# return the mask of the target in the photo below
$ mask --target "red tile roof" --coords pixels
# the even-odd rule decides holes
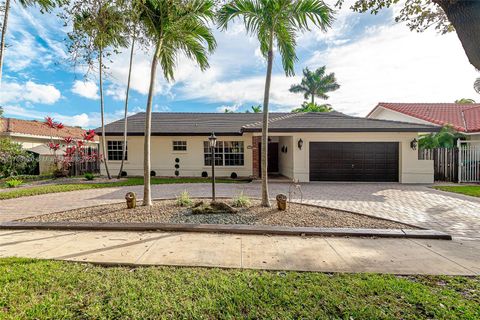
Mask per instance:
[[[12,118],[0,118],[0,133],[24,134],[29,135],[39,136],[46,137],[51,137],[51,136],[63,138],[67,137],[71,137],[75,139],[81,139],[84,132],[84,129],[78,127],[74,127],[66,126],[63,129],[59,130],[52,129],[45,125],[43,121],[29,120],[24,120]]]
[[[452,125],[456,130],[469,133],[474,132],[480,132],[480,104],[466,104],[444,103],[379,103],[375,109],[371,111],[367,117],[380,107],[392,110],[410,116],[439,125]]]

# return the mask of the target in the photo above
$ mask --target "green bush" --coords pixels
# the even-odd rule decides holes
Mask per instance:
[[[95,179],[95,177],[93,173],[85,173],[84,175],[85,179],[91,181]]]
[[[5,183],[8,188],[15,188],[23,184],[23,181],[19,179],[13,178],[8,180]]]
[[[178,195],[176,201],[177,205],[184,207],[191,206],[193,203],[188,192],[188,191],[184,190],[179,197]]]
[[[25,173],[28,174],[32,172],[36,166],[37,162],[34,155],[24,150],[20,144],[15,142],[8,138],[2,138],[0,141],[0,177],[5,177],[14,176]]]
[[[237,196],[233,198],[233,206],[236,207],[247,207],[251,205],[251,201],[249,197],[245,195],[243,191]]]

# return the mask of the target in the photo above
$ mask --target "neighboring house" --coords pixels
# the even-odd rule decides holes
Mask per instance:
[[[379,103],[367,116],[367,118],[408,122],[422,124],[429,124],[439,126],[451,125],[456,130],[465,134],[471,140],[480,140],[480,104],[466,104],[444,103]]]
[[[21,144],[24,149],[31,152],[37,156],[39,163],[37,173],[42,174],[52,171],[53,159],[53,155],[51,151],[47,146],[51,139],[55,142],[61,143],[65,137],[71,137],[74,139],[81,139],[84,132],[83,128],[66,126],[60,130],[55,130],[48,127],[42,121],[17,119],[13,118],[0,118],[0,138],[7,137],[16,142]],[[98,141],[90,145],[92,147],[96,149],[98,148]],[[58,153],[60,154],[65,150],[59,150]]]
[[[428,125],[377,120],[353,117],[336,112],[326,113],[270,113],[268,171],[302,182],[315,181],[360,181],[418,183],[433,183],[433,160],[418,160],[418,156],[411,143],[422,132],[438,131],[438,128]],[[216,172],[218,176],[229,176],[234,172],[239,176],[249,176],[258,178],[260,174],[262,114],[248,113],[152,113],[152,133],[151,156],[153,173],[158,176],[174,176],[177,163],[180,176],[201,176],[204,171],[210,175],[211,159],[208,138],[214,131],[219,140],[216,151]],[[145,113],[138,113],[128,118],[127,158],[124,167],[126,174],[132,176],[143,176],[143,161]],[[109,165],[112,173],[119,169],[122,151],[124,121],[120,120],[106,125],[106,136]],[[97,128],[96,133],[101,135],[101,130]]]

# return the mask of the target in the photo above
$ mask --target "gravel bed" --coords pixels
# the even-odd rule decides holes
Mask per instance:
[[[191,214],[191,209],[178,206],[174,200],[156,200],[151,208],[140,206],[134,209],[126,209],[126,204],[112,204],[78,209],[28,218],[20,220],[26,222],[97,222],[102,223],[106,222],[129,223],[169,223],[218,224],[235,224],[301,227],[331,227],[385,229],[414,229],[413,227],[396,222],[376,218],[360,214],[341,211],[333,209],[296,204],[289,204],[287,211],[278,211],[276,207],[268,208],[260,206],[260,201],[254,200],[249,208],[240,208],[237,213],[229,214],[203,214],[195,215]]]

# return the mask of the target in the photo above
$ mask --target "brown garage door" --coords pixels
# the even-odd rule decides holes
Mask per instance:
[[[369,142],[362,143],[352,142],[310,142],[310,181],[355,181],[378,182],[397,182],[399,173],[399,143]]]

